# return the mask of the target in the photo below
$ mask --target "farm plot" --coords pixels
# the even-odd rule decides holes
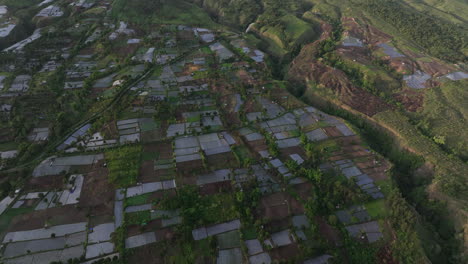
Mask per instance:
[[[141,146],[137,145],[138,146],[125,146],[115,149],[107,151],[105,155],[108,162],[109,174],[109,181],[119,187],[124,187],[136,184],[137,179],[138,177],[141,159]]]

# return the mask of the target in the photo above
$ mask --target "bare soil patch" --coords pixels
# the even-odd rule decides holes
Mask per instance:
[[[115,194],[114,192],[115,188],[108,180],[108,168],[99,166],[94,170],[85,175],[85,179],[84,183],[80,197],[79,206],[87,209],[83,209],[89,211],[90,215],[113,215],[114,196]]]
[[[144,183],[149,182],[153,182],[158,180],[154,168],[154,161],[152,160],[148,160],[150,161],[144,161],[142,164],[140,168],[139,181]]]
[[[295,243],[294,243],[289,245],[273,249],[269,252],[272,259],[277,261],[294,259],[300,254],[300,250],[297,244]]]
[[[201,195],[210,195],[220,193],[227,193],[232,191],[233,189],[231,183],[231,181],[223,181],[225,182],[221,182],[209,184],[204,185],[199,187]]]
[[[87,222],[86,210],[82,209],[79,209],[73,205],[69,205],[56,208],[52,208],[44,210],[36,211],[18,216],[15,217],[11,223],[10,227],[8,228],[8,232],[17,231],[29,230],[43,228],[48,221],[52,225],[58,225],[71,224],[81,222]]]
[[[402,103],[407,111],[414,112],[418,111],[423,105],[424,99],[424,93],[417,91],[415,91],[410,89],[406,89],[392,96],[399,102]]]
[[[55,175],[55,176],[33,177],[30,178],[30,179],[23,189],[27,192],[42,191],[48,191],[56,189],[61,189],[63,186],[64,180],[64,176],[62,175]]]

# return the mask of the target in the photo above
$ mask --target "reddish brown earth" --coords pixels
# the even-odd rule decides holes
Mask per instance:
[[[204,195],[211,195],[219,193],[227,193],[231,192],[233,188],[232,187],[230,179],[229,181],[220,182],[216,183],[208,184],[202,186],[201,185],[199,189],[201,194]]]
[[[159,154],[159,159],[162,160],[167,159],[171,159],[173,154],[172,145],[173,144],[169,141],[165,141],[167,142],[161,142],[148,144],[144,144],[143,149],[144,152],[155,153],[155,152]]]
[[[286,218],[290,215],[288,205],[283,194],[284,193],[279,192],[265,196],[263,196],[260,200],[259,212],[262,217],[267,219],[278,220]]]
[[[300,198],[301,199],[305,201],[311,198],[313,185],[309,182],[305,182],[305,183],[294,185],[293,187],[297,193]]]
[[[322,236],[330,243],[334,245],[340,245],[341,241],[341,239],[339,231],[335,229],[335,228],[331,226],[321,217],[315,217],[315,220],[318,225],[318,229],[321,235]]]
[[[29,192],[38,191],[46,191],[56,189],[60,189],[64,186],[63,185],[64,176],[60,175],[55,175],[55,176],[33,177],[32,176],[27,184],[26,182],[25,188],[24,186],[25,191]]]
[[[167,253],[160,248],[159,249],[159,244],[156,244],[152,243],[154,244],[143,245],[145,246],[138,247],[132,250],[132,252],[128,258],[128,263],[140,263],[157,264],[161,264],[166,263],[164,257]]]
[[[422,71],[426,72],[427,73],[432,76],[436,77],[448,74],[449,73],[455,71],[455,68],[445,64],[434,61],[429,62],[417,61],[418,64]]]
[[[223,153],[212,155],[206,157],[206,163],[209,169],[212,170],[222,169],[230,167],[234,167],[239,165],[237,160],[232,152],[226,152],[228,153]]]
[[[403,104],[403,105],[407,111],[414,112],[418,111],[423,105],[424,101],[424,93],[419,91],[415,91],[414,89],[406,89],[394,95],[394,99]]]
[[[410,59],[406,57],[402,58],[394,58],[390,59],[389,57],[386,58],[389,60],[390,66],[398,72],[404,74],[410,74],[414,72],[416,68],[416,64]]]
[[[332,138],[336,137],[340,137],[344,135],[335,127],[327,127],[323,129],[325,130],[325,131],[328,136]]]
[[[360,88],[353,85],[348,79],[344,72],[330,67],[315,60],[313,54],[314,44],[311,44],[304,47],[298,57],[293,62],[289,71],[288,76],[291,81],[305,85],[310,81],[313,81],[331,90],[339,97],[340,101],[354,109],[369,116],[372,116],[379,112],[384,111],[390,108],[382,99]]]
[[[153,231],[158,229],[162,227],[161,219],[157,219],[149,222],[144,226],[136,225],[131,225],[127,227],[127,236],[133,236],[147,232]]]
[[[363,47],[341,47],[336,50],[336,51],[340,56],[348,59],[354,62],[356,62],[362,64],[368,65],[372,63],[371,59],[369,56],[369,51],[367,48]]]
[[[288,260],[295,259],[300,253],[299,246],[295,243],[289,245],[273,249],[269,251],[271,258],[275,261]]]
[[[306,157],[304,149],[298,146],[297,147],[293,147],[280,149],[280,153],[283,160],[284,158],[284,160],[289,158],[289,155],[294,154],[298,154],[302,157],[304,158]]]
[[[160,180],[157,176],[154,169],[154,161],[152,160],[148,160],[150,161],[144,161],[141,166],[140,169],[139,178],[138,176],[139,181],[144,183],[148,182],[152,182]]]
[[[87,213],[85,209],[78,209],[73,205],[69,205],[56,208],[51,208],[46,210],[34,211],[33,212],[17,216],[13,219],[8,229],[8,232],[17,231],[29,230],[43,228],[47,220],[52,225],[58,225],[71,224],[79,222],[87,222]]]
[[[115,196],[114,190],[114,186],[108,181],[108,169],[101,166],[97,166],[97,168],[85,175],[85,180],[80,197],[79,204],[80,207],[87,208],[83,210],[89,211],[90,215],[113,215],[114,196]]]
[[[366,33],[363,27],[360,26],[357,22],[355,18],[351,17],[344,17],[340,20],[342,20],[342,25],[345,30],[344,34],[346,35],[350,35],[353,37],[359,38],[360,39],[364,39],[366,34]]]

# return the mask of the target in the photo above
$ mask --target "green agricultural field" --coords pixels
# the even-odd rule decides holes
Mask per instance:
[[[127,146],[121,147],[107,151],[105,155],[108,164],[109,172],[109,181],[120,187],[124,187],[128,186],[135,185],[138,177],[141,159],[142,146],[138,145],[136,146]]]
[[[374,219],[381,219],[385,218],[387,214],[387,210],[385,206],[385,201],[383,200],[375,200],[366,204],[365,203],[365,208],[366,208],[370,216]]]
[[[150,211],[140,211],[142,212],[137,212],[126,214],[125,219],[126,223],[129,225],[144,225],[150,221],[151,221],[151,215]]]
[[[131,197],[126,199],[125,204],[127,206],[132,206],[145,204],[149,202],[148,200],[152,193],[146,193],[148,194],[144,194],[136,196]]]

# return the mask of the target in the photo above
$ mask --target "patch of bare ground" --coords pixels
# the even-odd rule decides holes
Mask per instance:
[[[81,207],[91,215],[113,215],[114,195],[115,195],[114,191],[115,187],[108,181],[108,168],[101,166],[102,162],[97,165],[95,169],[85,175],[85,179],[80,197],[79,204],[77,204]]]
[[[293,243],[286,246],[281,247],[272,249],[273,250],[269,251],[271,258],[275,261],[289,260],[294,259],[300,254],[300,250],[297,244],[298,243]]]
[[[150,221],[143,226],[139,225],[133,225],[127,226],[127,235],[128,237],[138,235],[144,233],[153,231],[158,229],[162,227],[162,221],[161,219],[158,219]]]
[[[331,226],[321,217],[315,217],[315,221],[318,225],[318,229],[320,234],[331,244],[338,246],[341,245],[341,239],[339,231],[335,229],[335,228]]]
[[[288,79],[294,83],[304,86],[307,86],[310,81],[318,84],[322,87],[332,90],[335,95],[340,99],[340,101],[352,108],[366,115],[372,116],[391,107],[380,98],[361,88],[355,86],[350,82],[345,73],[337,69],[330,67],[315,59],[316,49],[316,43],[312,43],[304,47],[299,54],[293,61],[288,73]]]
[[[154,161],[152,160],[148,160],[150,161],[144,161],[141,166],[140,169],[139,178],[138,176],[139,182],[147,183],[145,182],[152,182],[160,180],[157,176],[154,169]]]
[[[338,137],[342,137],[344,135],[335,127],[327,127],[323,129],[325,130],[325,132],[329,137],[334,138]]]
[[[35,211],[25,214],[17,216],[13,219],[8,229],[8,232],[29,230],[43,228],[44,228],[47,222],[50,225],[58,225],[71,224],[81,222],[87,222],[87,213],[85,209],[80,209],[73,205],[65,206],[43,210]]]
[[[421,70],[427,73],[432,76],[436,77],[448,74],[449,73],[455,71],[455,68],[446,64],[433,60],[429,62],[418,60],[417,59],[417,63]]]
[[[225,182],[220,182],[209,184],[207,184],[200,186],[199,190],[202,195],[211,195],[219,193],[228,193],[232,191],[233,190],[232,186],[231,181],[223,181]]]
[[[24,187],[24,191],[28,192],[41,191],[47,191],[56,189],[60,189],[63,187],[64,183],[64,176],[62,175],[51,175],[53,176],[35,177],[31,177]]]
[[[419,91],[415,91],[411,89],[406,89],[394,95],[393,94],[394,99],[403,104],[404,107],[407,111],[414,112],[418,111],[423,105],[424,99],[424,93]]]

